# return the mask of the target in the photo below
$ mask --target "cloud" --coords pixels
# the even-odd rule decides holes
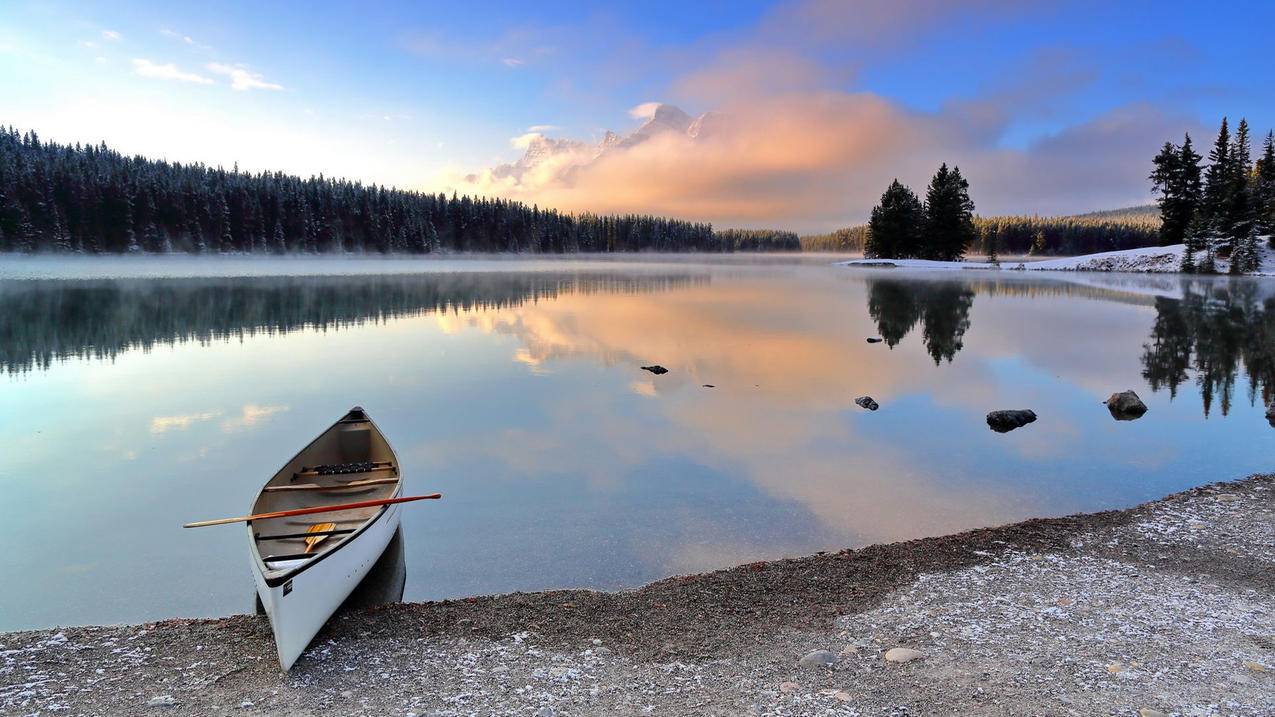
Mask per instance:
[[[284,89],[282,85],[267,81],[259,74],[252,72],[242,64],[230,65],[216,62],[205,65],[210,72],[230,77],[232,89],[239,91],[254,90],[263,90],[280,91]]]
[[[170,416],[158,416],[151,419],[150,432],[157,435],[174,430],[184,430],[197,423],[208,421],[221,415],[221,411],[209,411],[196,413]]]
[[[502,63],[506,66],[512,68],[517,68],[526,64],[524,60],[514,57],[507,57],[502,59]]]
[[[215,84],[213,79],[194,73],[182,71],[174,63],[158,64],[148,59],[140,58],[133,58],[132,63],[136,74],[145,77],[201,84]]]
[[[111,41],[118,41],[122,39],[122,35],[116,31],[107,29],[101,31],[101,36],[105,39]]]
[[[185,35],[168,28],[163,28],[158,32],[162,35],[182,42],[188,46],[204,51],[211,51],[213,48],[209,45],[198,42],[188,35]]]
[[[638,119],[649,119],[653,117],[656,111],[662,103],[651,101],[637,105],[628,110],[628,115],[633,118]]]
[[[526,130],[527,133],[543,133],[562,129],[558,126],[549,124],[539,124],[530,126]]]
[[[850,3],[810,0],[786,4],[763,18],[753,30],[686,59],[665,87],[666,96],[690,107],[713,111],[689,132],[661,132],[604,146],[563,138],[536,143],[532,132],[515,138],[513,146],[536,154],[514,165],[444,178],[450,189],[491,194],[571,211],[659,214],[729,226],[776,226],[804,231],[821,231],[862,221],[894,177],[921,191],[941,161],[958,165],[969,179],[979,213],[1069,213],[1150,201],[1146,163],[1165,139],[1198,129],[1197,121],[1157,105],[1137,102],[1095,109],[1087,116],[1075,115],[1073,99],[1102,79],[1103,66],[1065,46],[1028,51],[975,93],[949,98],[934,109],[921,110],[854,85],[862,66],[931,34],[964,27],[973,35],[981,25],[1026,13],[1049,12],[1042,4],[984,0],[962,5],[931,0]],[[647,100],[627,111],[634,120],[651,120],[661,103]]]
[[[290,407],[286,405],[267,405],[245,404],[241,409],[240,416],[226,419],[221,424],[222,432],[232,432],[256,425],[275,414],[288,411]]]

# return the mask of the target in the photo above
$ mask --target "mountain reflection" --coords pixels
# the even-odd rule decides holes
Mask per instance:
[[[0,370],[12,373],[49,368],[54,361],[75,358],[113,359],[121,352],[194,341],[202,343],[262,333],[283,334],[299,330],[337,328],[426,313],[506,308],[569,294],[653,292],[709,282],[707,276],[692,274],[639,274],[528,272],[451,272],[438,274],[61,281],[31,280],[0,282]]]
[[[886,344],[893,349],[918,323],[922,325],[922,341],[937,366],[944,360],[951,362],[963,346],[963,338],[970,325],[970,314],[975,294],[972,283],[962,281],[925,281],[888,279],[868,280],[868,310]]]
[[[1183,299],[1157,298],[1155,304],[1157,315],[1142,357],[1145,378],[1154,390],[1168,389],[1173,397],[1194,369],[1194,380],[1200,391],[1204,414],[1209,416],[1214,400],[1218,401],[1223,416],[1231,411],[1238,371],[1242,367],[1248,378],[1247,398],[1250,404],[1269,404],[1275,396],[1275,297],[1259,297],[1257,284],[1253,282],[1185,284]]]

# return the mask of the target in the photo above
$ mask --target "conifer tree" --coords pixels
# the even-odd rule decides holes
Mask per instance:
[[[920,201],[913,191],[895,179],[883,194],[879,204],[872,210],[869,225],[869,234],[864,250],[865,256],[873,258],[911,258],[917,256],[924,216],[924,209]]]
[[[1275,130],[1266,134],[1262,156],[1257,162],[1255,170],[1256,178],[1255,192],[1257,223],[1259,232],[1267,235],[1273,249],[1275,246]]]
[[[1210,164],[1204,173],[1202,211],[1209,235],[1223,234],[1228,236],[1230,228],[1225,223],[1230,203],[1230,194],[1233,187],[1233,175],[1230,159],[1230,149],[1231,145],[1227,119],[1223,117],[1218,135],[1208,157]]]
[[[1229,154],[1230,183],[1229,200],[1226,210],[1225,224],[1227,231],[1225,235],[1228,249],[1232,252],[1236,251],[1249,237],[1255,218],[1251,199],[1250,182],[1252,171],[1249,131],[1246,119],[1242,118],[1237,126]],[[1247,258],[1242,263],[1248,262]]]
[[[925,206],[924,237],[921,254],[923,258],[958,262],[977,235],[973,222],[974,204],[968,194],[968,183],[961,175],[958,167],[948,168],[944,162],[935,174],[927,190]]]

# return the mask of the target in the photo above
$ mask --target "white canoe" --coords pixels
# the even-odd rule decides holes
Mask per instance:
[[[271,624],[281,666],[288,671],[319,630],[376,563],[399,526],[401,505],[394,504],[248,522],[249,550],[258,595]],[[380,431],[360,407],[355,407],[308,445],[267,482],[251,508],[253,514],[400,497],[401,487],[397,457]],[[311,532],[315,526],[326,523],[335,524],[322,532]]]

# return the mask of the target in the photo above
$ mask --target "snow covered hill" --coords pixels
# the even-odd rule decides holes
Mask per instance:
[[[951,262],[909,259],[862,259],[839,262],[840,265],[865,267],[895,267],[934,270],[969,269],[987,269],[1045,271],[1082,271],[1160,273],[1176,273],[1179,269],[1185,249],[1183,244],[1161,247],[1152,247],[1034,261],[1006,261],[996,265],[978,261]],[[1264,236],[1260,241],[1260,270],[1254,275],[1275,276],[1275,253]],[[1217,261],[1218,272],[1225,273],[1229,270],[1229,262],[1220,257]]]

